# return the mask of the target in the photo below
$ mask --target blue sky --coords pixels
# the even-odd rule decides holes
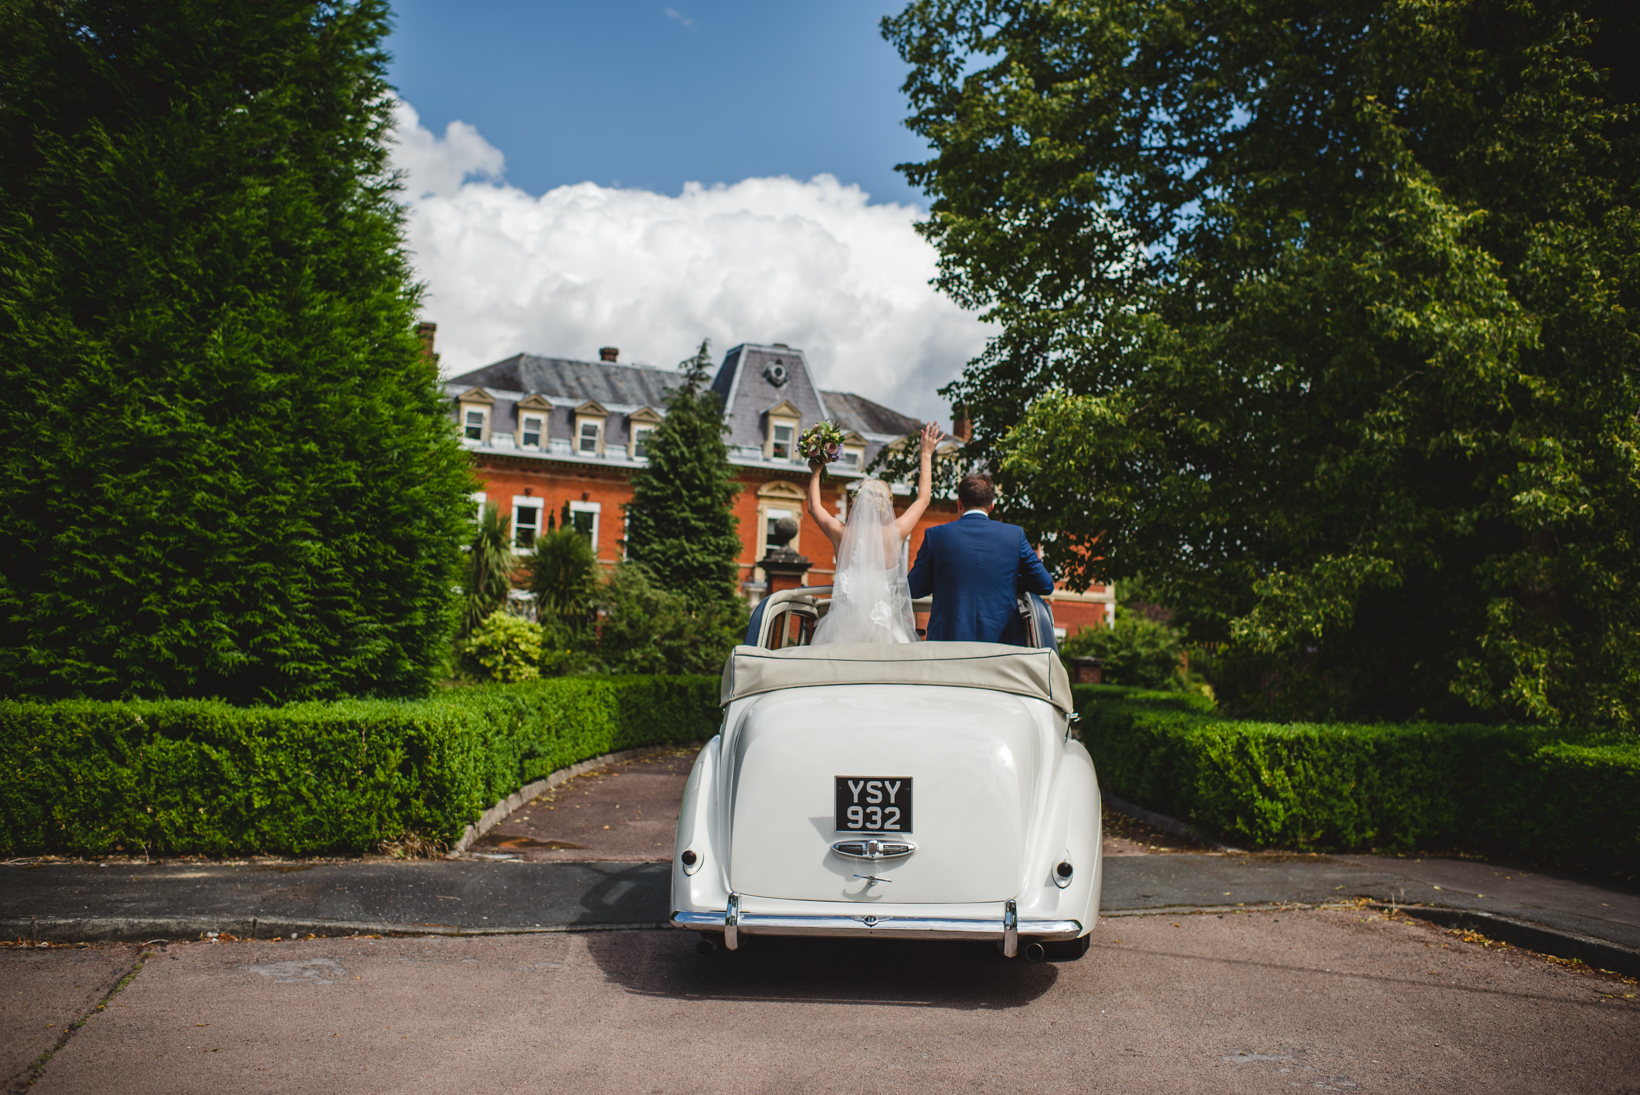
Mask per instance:
[[[904,128],[903,64],[878,32],[878,20],[901,5],[881,0],[827,0],[807,3],[739,0],[575,0],[441,0],[396,0],[390,78],[435,134],[457,119],[474,127],[506,156],[506,182],[532,194],[583,181],[677,195],[688,180],[709,184],[784,175],[804,180],[825,172],[867,191],[872,202],[926,203],[892,167],[923,155],[923,143]]]

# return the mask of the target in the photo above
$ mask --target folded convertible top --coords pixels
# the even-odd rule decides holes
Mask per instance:
[[[1057,654],[1050,650],[977,642],[932,642],[898,644],[844,643],[774,650],[737,645],[724,666],[719,703],[779,689],[829,685],[879,684],[955,686],[984,689],[1043,699],[1068,714],[1073,709],[1068,675]]]

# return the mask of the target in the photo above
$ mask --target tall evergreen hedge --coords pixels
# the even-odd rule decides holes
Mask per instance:
[[[413,331],[419,298],[401,244],[401,215],[388,165],[383,0],[20,0],[0,7],[0,401],[0,695],[48,697],[217,697],[239,703],[362,694],[423,695],[447,650],[461,541],[469,532],[470,471],[442,408],[436,374]]]

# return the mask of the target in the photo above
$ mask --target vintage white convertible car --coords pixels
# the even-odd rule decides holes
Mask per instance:
[[[686,786],[677,830],[672,873],[672,924],[702,934],[701,950],[734,949],[753,934],[995,940],[1008,957],[1072,959],[1084,954],[1099,911],[1102,872],[1100,795],[1091,758],[1070,732],[1074,718],[1068,677],[1055,651],[1046,605],[1020,602],[1034,646],[964,643],[806,645],[831,589],[814,587],[778,593],[760,604],[744,645],[735,648],[722,673],[723,728],[699,753]]]

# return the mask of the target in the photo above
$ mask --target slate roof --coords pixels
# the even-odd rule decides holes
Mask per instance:
[[[920,429],[922,425],[920,421],[852,393],[821,392],[834,424],[845,430],[852,429],[864,435],[892,435],[897,438]]]
[[[663,407],[666,392],[682,383],[681,374],[675,369],[540,357],[522,353],[451,379],[447,383],[521,393],[538,392],[548,397],[583,401],[594,400],[607,406],[611,404]]]
[[[445,380],[445,393],[453,399],[476,386],[496,398],[491,411],[492,448],[510,448],[519,425],[518,402],[533,392],[553,403],[546,426],[551,441],[539,454],[593,460],[569,452],[569,441],[574,429],[574,407],[594,400],[610,412],[605,428],[606,456],[598,460],[624,460],[629,415],[646,406],[664,413],[666,394],[683,382],[677,369],[542,357],[523,353]],[[739,464],[762,464],[766,411],[784,401],[798,408],[800,430],[824,419],[868,438],[864,463],[868,465],[884,445],[920,427],[919,421],[852,393],[822,392],[815,383],[802,350],[784,346],[743,344],[729,350],[711,385],[724,403],[732,461]]]

